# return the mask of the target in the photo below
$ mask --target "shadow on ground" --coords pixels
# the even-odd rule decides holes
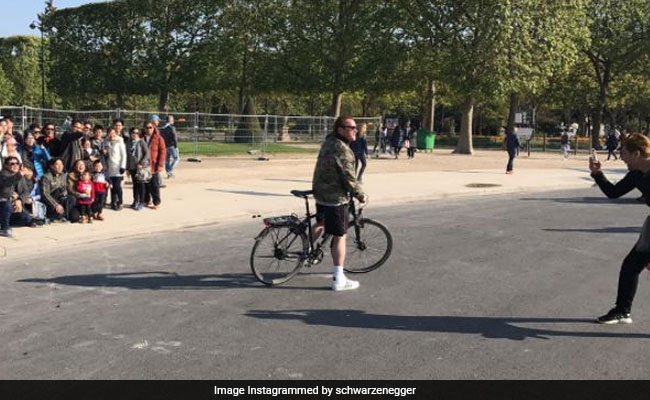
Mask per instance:
[[[245,191],[226,190],[214,189],[205,189],[208,191],[218,192],[231,194],[244,195],[252,196],[269,197],[293,197],[289,194],[282,194],[267,192]]]
[[[634,198],[626,197],[628,198],[611,199],[604,197],[572,197],[568,198],[522,198],[519,200],[526,201],[551,201],[559,203],[589,204],[616,204],[643,205],[643,203],[638,201]]]
[[[20,283],[40,283],[87,287],[118,287],[136,290],[181,290],[204,289],[226,289],[233,288],[270,289],[257,281],[251,274],[220,274],[198,275],[181,275],[170,272],[153,271],[151,272],[141,272],[106,274],[75,275],[55,277],[46,279],[42,278],[31,278],[19,280]],[[280,285],[271,289],[307,290],[329,290],[329,286],[313,287]]]
[[[287,310],[283,311],[261,310],[251,310],[245,316],[262,319],[289,320],[298,321],[311,325],[336,327],[425,332],[456,333],[461,334],[478,334],[485,338],[496,339],[524,340],[528,338],[541,339],[549,339],[553,337],[614,338],[625,338],[650,339],[650,335],[635,333],[622,333],[614,331],[611,327],[597,326],[592,319],[578,318],[548,318],[492,317],[440,316],[413,316],[378,314],[373,314],[358,310],[340,310],[317,309],[313,310]],[[544,324],[565,325],[572,329],[574,324],[588,324],[594,327],[594,332],[586,331],[557,330],[518,326],[515,324]]]
[[[628,233],[633,233],[637,234],[641,233],[642,227],[607,227],[605,228],[599,228],[591,229],[585,228],[563,229],[543,229],[543,231],[554,232],[570,232],[593,233],[604,233],[608,234],[613,233],[619,233],[623,234]]]

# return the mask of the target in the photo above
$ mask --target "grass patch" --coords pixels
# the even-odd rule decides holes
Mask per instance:
[[[205,156],[247,155],[249,151],[254,150],[260,151],[261,147],[259,144],[253,145],[238,143],[225,143],[203,142],[198,142],[197,154]],[[271,143],[266,145],[266,152],[270,154],[276,154],[299,153],[306,154],[319,152],[317,148],[307,148],[291,145]],[[184,155],[193,154],[195,146],[194,143],[182,143],[179,144],[179,152]]]

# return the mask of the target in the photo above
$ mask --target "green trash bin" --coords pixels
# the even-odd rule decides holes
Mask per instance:
[[[435,132],[429,132],[424,129],[419,129],[417,136],[417,146],[418,150],[427,151],[433,151],[435,144],[435,140],[436,136]]]

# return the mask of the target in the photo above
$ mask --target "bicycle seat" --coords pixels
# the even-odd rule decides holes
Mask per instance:
[[[313,190],[306,191],[292,190],[291,193],[293,195],[300,198],[307,198],[311,195],[313,195]]]

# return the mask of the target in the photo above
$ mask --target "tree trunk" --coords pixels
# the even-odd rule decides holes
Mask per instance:
[[[169,97],[169,93],[168,89],[166,85],[163,85],[160,89],[159,94],[158,111],[161,112],[165,112],[166,110]]]
[[[256,115],[256,108],[255,99],[249,95],[245,100],[245,105],[242,116],[240,117],[235,135],[235,142],[240,143],[259,143],[263,137],[263,131],[258,118],[251,115]]]
[[[424,125],[428,132],[433,132],[434,130],[435,115],[436,89],[435,83],[433,80],[429,80],[428,84],[427,93],[426,114],[424,120]]]
[[[509,112],[506,130],[507,133],[514,133],[515,129],[515,121],[517,109],[519,108],[519,102],[520,98],[518,93],[511,93],[510,97],[509,106]]]
[[[474,106],[474,99],[472,98],[466,100],[462,107],[462,114],[461,125],[458,143],[453,153],[458,154],[466,154],[471,155],[473,154],[472,135],[472,126]]]
[[[603,117],[607,103],[608,91],[611,78],[609,65],[605,65],[603,69],[603,75],[601,81],[599,82],[600,86],[597,107],[594,113],[591,133],[592,143],[592,148],[600,148],[600,130],[603,119]]]
[[[333,93],[332,101],[330,109],[330,115],[335,118],[339,117],[341,113],[341,108],[343,92],[337,91]]]

